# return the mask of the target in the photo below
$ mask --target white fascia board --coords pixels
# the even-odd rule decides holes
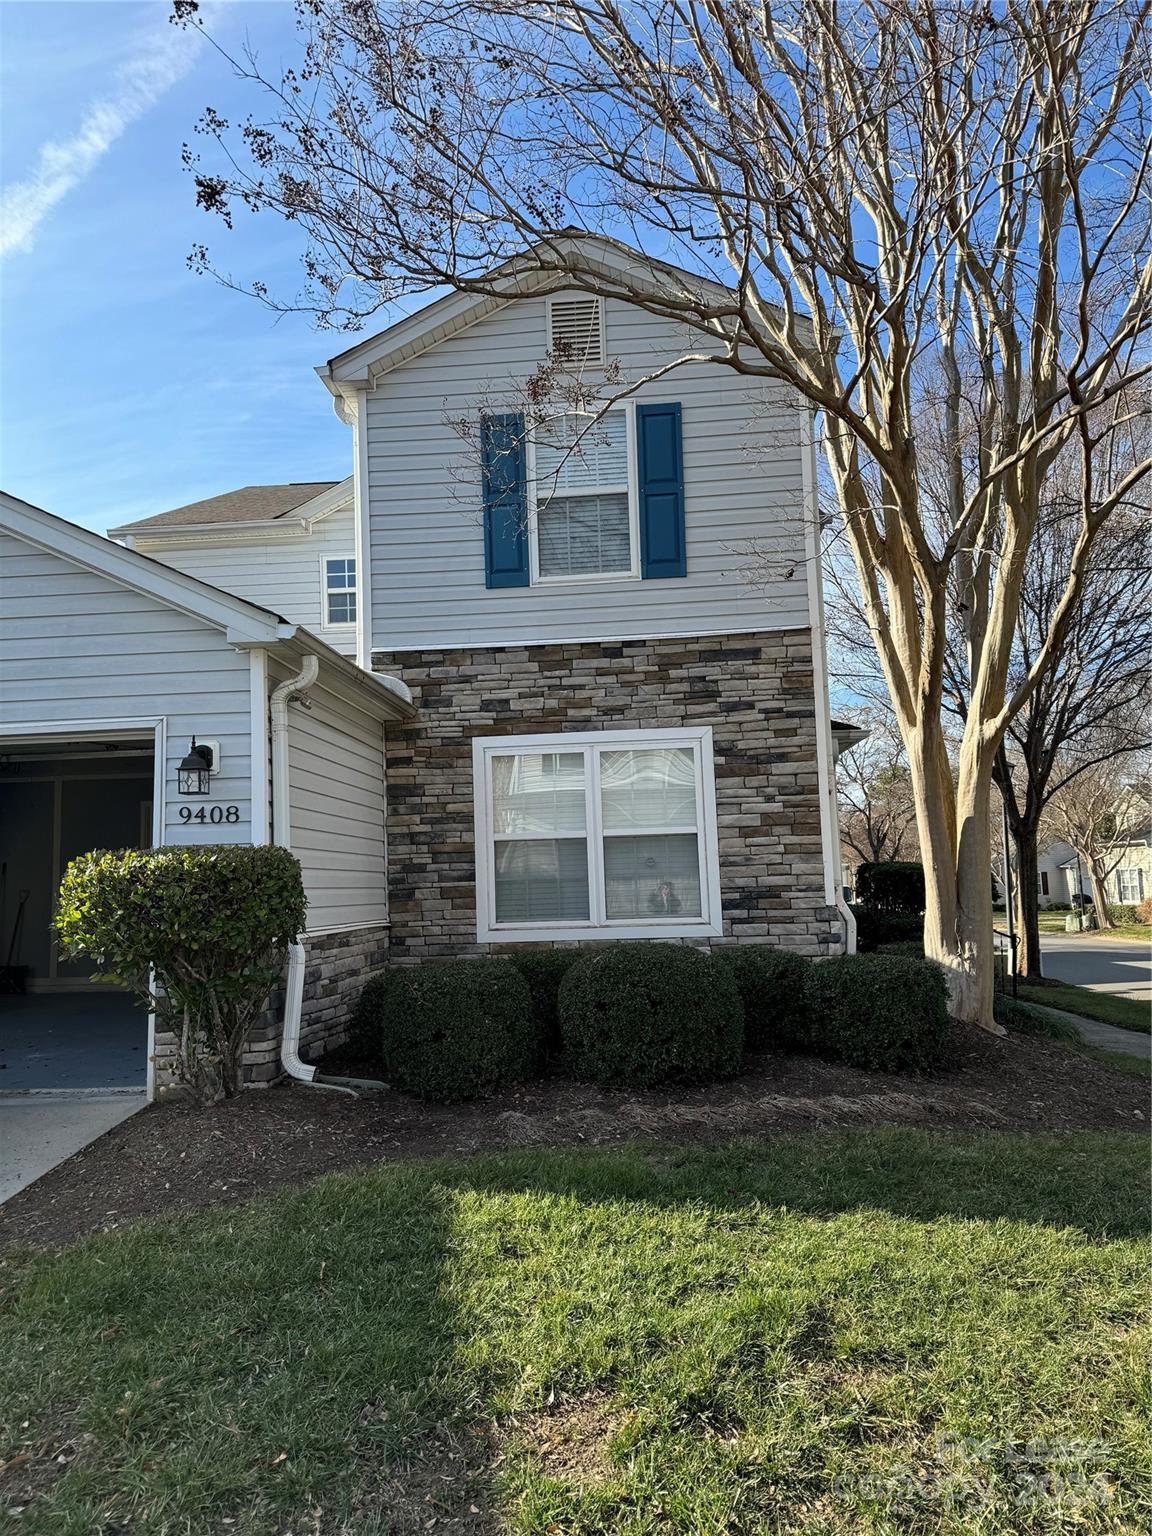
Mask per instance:
[[[490,271],[476,281],[500,285],[500,292],[453,291],[333,358],[315,371],[339,402],[359,389],[370,388],[380,375],[477,322],[506,303],[538,293],[579,287],[571,272],[543,267],[552,251],[559,262],[579,250],[590,276],[602,278],[605,293],[627,302],[631,293],[644,290],[655,298],[675,287],[690,289],[704,301],[722,307],[735,299],[734,291],[715,279],[674,266],[606,237],[572,233],[557,235]]]
[[[225,630],[231,638],[268,643],[292,634],[295,630],[278,615],[146,556],[0,491],[0,529],[50,554],[62,558],[202,621]]]
[[[406,722],[418,713],[411,691],[400,678],[365,670],[349,657],[335,650],[311,630],[300,626],[274,641],[254,641],[228,636],[237,649],[248,650],[258,647],[268,650],[268,654],[297,670],[301,655],[313,655],[320,661],[322,678],[325,686],[378,718]]]

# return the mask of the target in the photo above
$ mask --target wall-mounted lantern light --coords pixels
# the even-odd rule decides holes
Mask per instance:
[[[188,753],[178,766],[178,790],[181,795],[207,795],[210,790],[210,779],[214,757],[212,748],[205,744],[198,744],[193,736]]]

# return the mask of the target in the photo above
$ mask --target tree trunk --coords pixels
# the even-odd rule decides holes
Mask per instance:
[[[1037,832],[1035,828],[1029,828],[1026,822],[1022,821],[1011,829],[1015,855],[1016,875],[1014,895],[1014,911],[1017,940],[1017,973],[1024,979],[1038,979],[1041,975],[1041,962],[1039,924]]]
[[[944,735],[933,722],[920,726],[906,742],[925,880],[924,954],[944,967],[953,1017],[996,1033],[1004,1033],[993,1021],[994,975],[990,865],[991,852],[988,821],[991,783],[991,763],[975,764],[973,747],[966,743],[961,756],[960,792],[954,786]]]
[[[1108,930],[1114,927],[1109,914],[1105,883],[1106,877],[1098,871],[1093,861],[1089,861],[1088,868],[1091,895],[1096,914],[1097,928]]]

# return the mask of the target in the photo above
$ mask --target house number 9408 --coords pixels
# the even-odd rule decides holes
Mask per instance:
[[[179,806],[179,819],[182,823],[217,824],[226,823],[231,825],[240,821],[240,809],[238,805],[214,805],[210,807],[201,806],[194,809],[189,806]]]

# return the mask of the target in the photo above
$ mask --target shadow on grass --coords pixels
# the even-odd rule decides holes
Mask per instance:
[[[1105,1239],[1136,1237],[1149,1228],[1134,1137],[950,1137],[900,1132],[814,1135],[716,1147],[526,1152],[353,1172],[243,1207],[143,1226],[16,1265],[0,1328],[0,1405],[10,1501],[25,1509],[22,1528],[79,1536],[124,1526],[138,1532],[399,1536],[415,1531],[742,1532],[797,1528],[848,1479],[861,1487],[906,1444],[912,1460],[940,1427],[1007,1436],[1096,1435],[1123,1416],[1100,1364],[1133,1320],[1128,1286]],[[853,1496],[820,1530],[871,1530],[868,1495]],[[931,1527],[967,1531],[968,1511]]]

